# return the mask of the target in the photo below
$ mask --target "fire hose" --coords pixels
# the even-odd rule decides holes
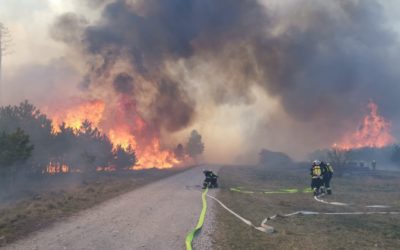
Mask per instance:
[[[242,187],[234,187],[229,189],[231,190],[229,191],[237,192],[245,194],[286,194],[305,193],[309,193],[313,192],[310,188],[300,189],[291,188],[281,189],[273,191],[265,190],[258,191],[246,190]],[[339,206],[350,206],[351,204],[340,202],[332,201],[332,202],[321,199],[322,195],[318,196],[314,196],[315,200],[321,203]],[[367,205],[364,207],[371,208],[389,208],[392,206],[384,205]]]
[[[321,196],[314,196],[314,200],[315,200],[322,203],[327,204],[339,206],[351,206],[352,204],[345,203],[339,202],[332,202],[326,201],[322,199],[321,200]],[[370,208],[389,208],[392,206],[386,205],[366,205],[363,207]]]
[[[234,188],[230,188],[230,191],[242,193],[247,194],[285,194],[304,193],[309,193],[313,192],[310,188],[306,188],[301,190],[299,189],[292,188],[288,188],[276,190],[262,190],[256,191],[246,190],[245,191],[243,187],[232,187]]]
[[[247,225],[252,227],[257,230],[269,234],[275,231],[272,226],[265,224],[269,221],[274,220],[280,218],[290,217],[298,215],[369,215],[378,214],[395,215],[399,215],[400,211],[391,211],[386,212],[382,211],[360,212],[324,212],[306,211],[302,210],[287,214],[276,214],[272,216],[265,218],[261,223],[259,227],[255,226],[252,222],[244,218],[236,213],[216,198],[212,196],[207,194],[207,198],[208,197],[214,200],[222,206],[226,210],[232,214],[243,222]],[[370,205],[365,207],[374,208],[386,208],[391,206],[379,205]],[[336,205],[348,205],[348,204],[336,202],[335,206]]]
[[[187,234],[185,241],[186,249],[188,250],[192,250],[192,243],[193,239],[196,234],[202,227],[204,223],[206,213],[207,209],[207,204],[206,197],[208,190],[208,188],[206,188],[202,194],[202,209],[199,217],[198,222],[195,228]]]
[[[214,200],[218,203],[225,209],[243,222],[247,225],[252,227],[257,230],[266,233],[272,233],[274,232],[274,228],[267,225],[263,225],[259,227],[255,226],[252,222],[244,218],[229,208],[223,203],[218,199],[212,196],[207,194],[208,191],[208,187],[202,194],[202,201],[203,207],[201,212],[199,218],[198,222],[195,228],[187,234],[185,241],[186,249],[188,250],[192,250],[192,243],[195,236],[202,227],[204,223],[207,207],[206,196]]]
[[[360,212],[325,212],[307,211],[303,210],[297,211],[287,214],[277,214],[268,217],[261,221],[260,226],[254,225],[250,220],[246,219],[237,213],[235,212],[214,196],[207,194],[208,188],[202,193],[203,208],[200,215],[197,226],[186,237],[186,250],[192,250],[192,243],[193,239],[196,234],[202,227],[204,223],[207,207],[206,197],[210,198],[217,202],[220,206],[233,215],[241,221],[247,225],[259,231],[270,234],[276,231],[273,227],[266,224],[269,221],[274,220],[278,218],[283,218],[290,217],[298,215],[307,215],[305,216],[314,215],[369,215],[378,214],[395,215],[399,215],[400,211],[390,211],[386,212],[382,211]],[[350,204],[338,202],[328,202],[319,198],[321,197],[314,196],[315,200],[322,203],[341,206],[347,206]],[[388,208],[391,206],[381,205],[369,205],[364,207],[373,208]],[[253,191],[241,191],[242,193],[246,193],[251,194],[256,192]],[[282,193],[293,193],[294,191],[282,191],[276,191]]]
[[[272,216],[266,218],[262,221],[261,225],[265,224],[267,221],[274,220],[278,218],[282,218],[289,217],[297,215],[363,215],[382,214],[396,215],[400,214],[400,212],[398,211],[384,212],[375,211],[367,212],[324,212],[306,211],[297,211],[292,213],[286,214],[276,214]]]
[[[266,233],[272,233],[274,232],[274,228],[265,224],[265,223],[260,225],[262,226],[259,227],[255,226],[251,221],[244,218],[232,210],[223,203],[218,199],[210,195],[208,195],[206,196],[214,200],[218,203],[226,210],[232,214],[243,222],[247,225],[259,231]]]

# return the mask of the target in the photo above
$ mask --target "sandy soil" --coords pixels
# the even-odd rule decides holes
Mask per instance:
[[[98,250],[121,249],[184,249],[184,241],[187,233],[196,225],[201,209],[201,200],[200,185],[203,179],[202,167],[197,167],[157,182],[110,200],[92,209],[83,212],[65,221],[33,234],[27,238],[1,249],[30,249],[41,250],[49,249],[54,250],[63,249],[94,249]],[[211,232],[212,222],[212,209],[207,212],[206,227],[205,232]],[[208,242],[206,233],[200,233],[198,241],[202,244],[202,235],[204,235],[203,242]],[[217,169],[217,166],[210,169]]]

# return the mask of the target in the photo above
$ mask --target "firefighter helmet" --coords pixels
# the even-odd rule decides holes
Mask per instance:
[[[313,163],[314,166],[319,166],[321,163],[321,161],[319,160],[314,160]]]

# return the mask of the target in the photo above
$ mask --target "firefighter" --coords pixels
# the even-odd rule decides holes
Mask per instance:
[[[372,166],[372,170],[376,170],[376,162],[374,159],[371,164]]]
[[[205,174],[205,179],[203,183],[203,189],[207,188],[208,187],[212,188],[216,188],[218,187],[217,180],[218,176],[211,171],[209,170],[203,170],[204,176]]]
[[[211,181],[211,188],[218,188],[218,184],[217,182],[218,176],[212,172]]]
[[[333,169],[332,165],[330,163],[326,163],[324,167],[323,176],[323,181],[324,187],[328,195],[331,195],[332,193],[331,187],[330,186],[330,182],[333,175],[334,170]]]
[[[322,187],[323,183],[323,167],[321,167],[321,161],[317,160],[316,160],[312,163],[311,172],[310,170],[311,178],[311,189],[313,190],[313,194],[314,196],[318,196],[320,193],[320,188]]]

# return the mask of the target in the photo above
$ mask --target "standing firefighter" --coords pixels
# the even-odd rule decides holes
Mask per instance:
[[[376,162],[374,159],[371,163],[372,167],[372,170],[376,170]]]
[[[326,163],[324,167],[326,169],[323,172],[323,183],[326,191],[329,196],[330,194],[331,196],[332,192],[330,185],[330,182],[334,172],[333,168],[330,163]]]
[[[311,170],[311,188],[313,191],[314,196],[316,196],[320,194],[320,188],[322,187],[323,183],[323,179],[324,169],[321,163],[321,161],[317,160],[315,160],[312,165]]]

